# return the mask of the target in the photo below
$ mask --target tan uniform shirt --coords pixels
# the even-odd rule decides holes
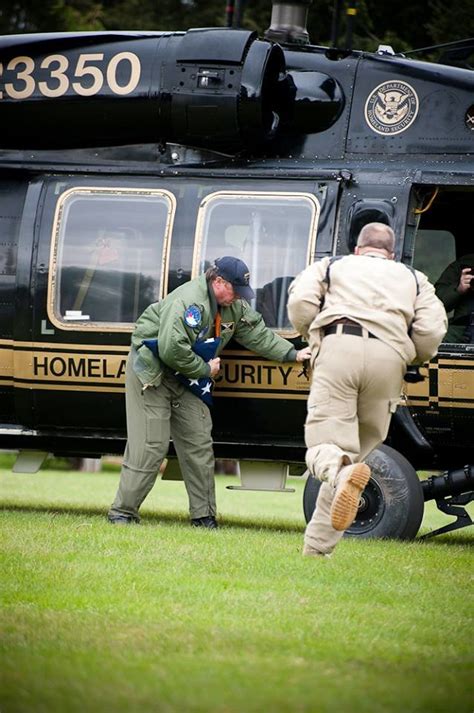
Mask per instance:
[[[319,347],[321,328],[339,318],[346,317],[359,323],[382,341],[394,348],[408,364],[414,362],[423,363],[435,355],[447,328],[447,319],[444,307],[435,294],[434,287],[423,273],[415,270],[416,276],[404,264],[375,255],[349,255],[332,262],[329,273],[329,290],[326,276],[330,258],[324,258],[312,264],[296,277],[289,289],[288,313],[292,325],[305,338],[316,353]]]

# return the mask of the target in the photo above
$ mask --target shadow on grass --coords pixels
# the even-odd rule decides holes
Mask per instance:
[[[93,517],[106,519],[106,512],[103,508],[86,507],[35,505],[13,504],[0,505],[0,512],[42,513],[54,516],[69,515]],[[263,530],[296,533],[303,533],[304,525],[299,526],[295,524],[282,521],[259,520],[251,522],[230,516],[231,517],[219,518],[219,525],[223,528],[235,528],[247,530]],[[141,522],[144,526],[148,524],[155,525],[182,525],[189,526],[189,517],[176,513],[153,514],[145,512],[141,516]]]
[[[83,516],[106,519],[106,512],[103,508],[87,507],[35,505],[13,504],[0,505],[0,512],[44,513],[55,517],[65,515]],[[264,520],[246,521],[234,516],[219,517],[219,523],[222,529],[234,528],[244,530],[263,530],[290,533],[304,533],[304,522],[300,525],[283,521],[274,521]],[[472,546],[474,542],[473,534],[447,533],[422,539],[421,535],[429,534],[429,530],[423,528],[414,542],[428,546],[433,544],[439,546]],[[158,514],[149,513],[145,511],[141,517],[141,524],[146,525],[180,525],[189,526],[189,520],[187,516],[177,513],[170,512]]]

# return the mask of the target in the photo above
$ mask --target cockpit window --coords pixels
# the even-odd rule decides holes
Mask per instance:
[[[54,224],[48,296],[48,311],[51,322],[62,329],[83,329],[120,331],[130,329],[145,307],[161,298],[166,290],[166,284],[169,238],[175,206],[174,196],[166,191],[148,190],[84,188],[69,189],[59,197]]]
[[[308,265],[314,250],[319,209],[319,205],[314,195],[297,193],[269,193],[219,192],[209,196],[202,202],[199,210],[193,269],[193,276],[200,274],[213,264],[214,260],[225,255],[239,257],[248,265],[250,272],[250,283],[257,295],[251,305],[263,315],[266,325],[280,332],[293,333],[286,311],[288,287],[296,275]]]

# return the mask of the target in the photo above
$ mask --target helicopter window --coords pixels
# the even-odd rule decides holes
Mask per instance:
[[[415,268],[425,273],[431,282],[435,283],[447,265],[456,259],[455,238],[451,232],[444,230],[424,230],[422,229],[417,232],[413,264]]]
[[[420,216],[419,227],[415,237],[414,252],[414,265],[425,272],[435,287],[436,294],[443,303],[448,316],[448,329],[442,343],[456,346],[456,350],[464,349],[463,345],[474,344],[474,251],[472,244],[472,236],[474,232],[474,221],[472,209],[473,190],[467,187],[459,186],[436,187],[432,185],[424,188],[421,195],[418,188],[415,196],[420,207],[419,212]]]
[[[415,268],[425,273],[432,284],[437,285],[437,281],[443,273],[446,267],[456,259],[456,251],[455,236],[448,230],[422,229],[417,231],[413,264]],[[452,309],[449,309],[449,305],[445,304],[449,320],[451,323],[453,314]],[[448,332],[443,341],[453,341],[452,335]],[[444,304],[443,295],[438,293]]]
[[[256,294],[252,304],[263,316],[267,326],[286,333],[293,332],[286,311],[288,286],[296,275],[307,266],[314,251],[319,205],[315,197],[309,194],[283,193],[234,193],[220,192],[206,198],[201,205],[198,218],[196,246],[193,267],[193,276],[203,272],[220,256],[229,255],[241,258],[248,266],[251,276],[251,284]]]
[[[111,329],[117,331],[130,328],[147,305],[161,298],[166,288],[165,281],[169,236],[174,208],[174,197],[165,191],[120,189],[74,188],[63,194],[58,203],[54,228],[48,300],[48,308],[51,321],[63,329]]]

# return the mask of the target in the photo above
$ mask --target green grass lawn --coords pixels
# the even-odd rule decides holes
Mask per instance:
[[[227,475],[216,478],[221,527],[219,531],[194,530],[188,526],[186,495],[182,483],[159,481],[144,505],[141,527],[113,528],[104,519],[118,483],[118,473],[91,474],[47,471],[23,476],[4,469],[0,471],[1,634],[0,712],[58,713],[107,711],[243,713],[281,712],[404,713],[472,713],[474,705],[472,643],[472,528],[422,542],[343,541],[330,561],[302,558],[302,481],[291,479],[295,494],[246,493],[226,490],[225,485],[236,481]],[[426,531],[450,521],[428,503],[422,530]]]

